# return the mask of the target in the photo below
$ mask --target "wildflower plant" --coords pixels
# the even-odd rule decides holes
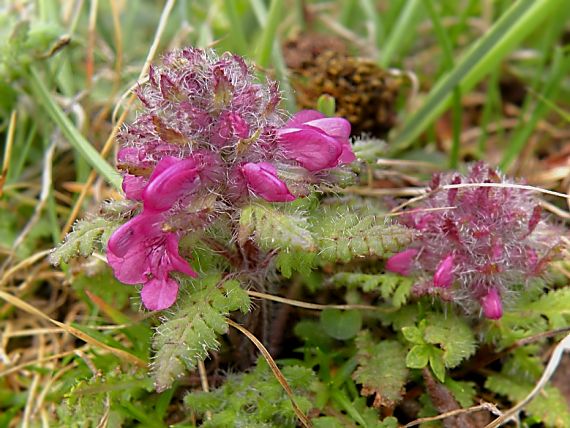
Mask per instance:
[[[472,382],[452,380],[448,372],[474,356],[480,343],[511,347],[523,336],[563,326],[570,295],[558,289],[543,297],[533,283],[544,276],[549,262],[559,256],[560,230],[548,223],[533,195],[482,162],[472,166],[466,176],[453,172],[435,175],[424,198],[393,220],[380,200],[353,195],[341,187],[377,173],[376,157],[387,145],[366,136],[352,136],[349,121],[309,109],[290,114],[280,109],[281,94],[275,81],[259,78],[253,67],[237,55],[192,48],[165,53],[160,64],[150,67],[148,79],[135,90],[141,105],[138,115],[118,133],[117,169],[121,172],[124,200],[105,203],[97,217],[81,221],[51,256],[52,263],[66,262],[76,255],[87,257],[100,246],[117,281],[139,287],[141,297],[133,300],[135,309],[156,313],[139,332],[124,330],[139,356],[150,357],[151,383],[146,379],[138,396],[117,397],[118,408],[149,407],[147,396],[176,387],[175,381],[201,367],[210,354],[231,354],[226,344],[236,339],[225,335],[234,320],[245,321],[267,347],[282,335],[298,344],[303,356],[290,349],[280,377],[274,379],[262,362],[246,374],[227,377],[227,382],[211,392],[189,393],[184,401],[188,411],[201,416],[203,426],[272,423],[291,427],[310,418],[315,426],[339,426],[333,415],[344,413],[361,426],[395,427],[399,423],[392,416],[380,421],[379,415],[391,415],[405,398],[409,382],[426,388],[418,403],[424,416],[446,410],[474,405],[475,389]],[[270,292],[277,294],[302,293],[294,284],[305,285],[304,291],[323,291],[354,306],[324,308],[317,319],[304,318],[289,329],[263,304],[253,308],[251,297]],[[509,366],[528,366],[535,356],[531,353],[513,358],[501,373],[489,379],[487,388],[498,395],[510,391]],[[71,420],[90,406],[87,399],[68,400],[60,412],[62,420]],[[121,324],[130,321],[100,299],[93,301]],[[94,382],[113,389],[118,377],[108,375]],[[255,362],[240,346],[238,359],[248,367]],[[105,396],[97,394],[97,408],[105,409]],[[435,298],[455,304],[443,311]],[[549,400],[558,409],[562,399],[554,394]],[[89,390],[90,384],[80,381],[77,391]],[[235,368],[232,355],[222,368]],[[570,422],[570,413],[561,413],[561,420]],[[128,380],[141,374],[120,373]],[[478,340],[475,330],[488,332]]]
[[[101,229],[80,225],[51,257],[55,261],[66,260],[78,250],[85,256],[90,242],[101,239],[106,251],[106,258],[116,278],[124,284],[139,285],[142,306],[149,311],[165,311],[153,342],[155,353],[153,371],[157,390],[165,389],[187,369],[192,369],[219,345],[217,336],[227,331],[226,317],[235,309],[247,313],[251,304],[245,288],[268,289],[266,282],[280,272],[289,278],[294,270],[308,272],[321,264],[359,257],[380,257],[398,251],[410,242],[411,233],[404,226],[392,225],[369,209],[348,210],[338,199],[320,197],[319,193],[343,182],[354,175],[350,166],[356,159],[350,140],[350,123],[343,118],[329,117],[315,110],[303,110],[289,117],[280,107],[281,96],[275,81],[261,81],[242,57],[227,53],[219,56],[212,50],[187,48],[166,53],[160,65],[150,67],[148,81],[135,90],[143,106],[136,119],[122,129],[118,136],[117,166],[123,177],[122,186],[127,203],[108,219],[115,231],[104,236]]]

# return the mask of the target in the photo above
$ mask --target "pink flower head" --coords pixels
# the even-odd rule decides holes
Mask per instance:
[[[463,176],[453,173],[436,175],[430,186],[430,194],[407,213],[399,218],[401,222],[416,231],[416,239],[412,247],[414,251],[419,251],[415,257],[412,271],[418,278],[417,286],[418,294],[432,294],[460,304],[469,312],[475,313],[481,306],[486,317],[496,319],[502,315],[501,296],[515,297],[520,285],[531,286],[531,279],[542,275],[549,261],[555,257],[561,244],[560,232],[544,220],[535,198],[529,191],[507,186],[512,182],[482,163],[471,165],[468,175]],[[407,267],[405,258],[401,256],[401,266]],[[494,187],[487,186],[494,183],[500,186]],[[492,290],[488,284],[493,284]]]
[[[163,216],[159,214],[140,214],[120,227],[112,234],[107,247],[107,259],[112,268],[117,279],[126,284],[143,284],[142,296],[145,307],[152,310],[165,309],[173,304],[177,296],[178,286],[176,282],[169,277],[170,272],[178,271],[193,277],[197,275],[186,260],[181,257],[178,250],[179,236],[174,232],[163,232]]]
[[[289,202],[294,200],[295,196],[291,194],[286,184],[277,177],[276,170],[274,166],[268,163],[246,163],[241,168],[243,174],[251,191],[257,195],[270,202]]]
[[[409,275],[412,268],[413,263],[414,259],[418,253],[418,250],[414,249],[407,249],[392,256],[387,260],[386,265],[386,269],[389,271],[400,274],[405,276]]]
[[[277,83],[270,80],[260,81],[254,68],[241,57],[227,53],[218,56],[213,50],[187,48],[169,52],[163,56],[162,63],[150,67],[148,81],[138,87],[136,93],[144,107],[135,121],[125,126],[117,137],[120,147],[117,157],[117,167],[124,173],[123,190],[127,198],[138,203],[131,206],[141,208],[141,212],[113,233],[108,246],[108,260],[119,280],[128,284],[143,284],[141,295],[145,306],[153,311],[173,305],[179,286],[169,274],[175,270],[194,277],[194,272],[178,252],[178,242],[183,235],[202,231],[220,216],[235,217],[236,211],[253,197],[260,197],[271,202],[289,202],[295,199],[286,182],[279,178],[278,166],[289,177],[299,195],[309,193],[310,187],[322,180],[334,180],[333,174],[311,174],[355,160],[349,141],[350,125],[345,119],[327,117],[315,111],[298,112],[286,125],[279,107],[281,97]]]
[[[491,288],[485,296],[481,300],[481,304],[485,317],[487,318],[496,320],[501,318],[503,313],[501,298],[497,289]]]
[[[351,127],[349,122],[342,118],[329,118],[315,110],[302,110],[287,122],[284,127],[278,130],[279,143],[286,156],[297,161],[302,166],[308,170],[314,172],[335,167],[340,164],[349,163],[355,160],[349,140]]]

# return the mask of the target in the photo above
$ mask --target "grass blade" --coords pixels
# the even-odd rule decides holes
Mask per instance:
[[[449,105],[454,90],[458,85],[462,93],[469,90],[486,75],[493,70],[502,59],[523,39],[545,19],[556,11],[563,4],[565,0],[546,0],[542,1],[524,0],[518,0],[462,58],[449,74],[443,76],[436,84],[420,109],[407,119],[392,145],[392,152],[398,152],[408,147]]]
[[[395,53],[401,50],[402,46],[411,35],[414,21],[421,10],[421,2],[418,0],[409,0],[405,5],[396,22],[393,28],[394,28],[387,38],[380,54],[380,65],[384,67],[389,66]]]
[[[230,24],[231,31],[230,32],[230,38],[233,40],[235,52],[241,55],[245,55],[249,51],[242,23],[242,21],[239,16],[236,4],[236,0],[224,0],[225,7]]]
[[[272,0],[267,18],[264,23],[264,28],[261,37],[261,39],[257,54],[257,63],[262,67],[266,68],[269,64],[270,57],[276,36],[277,27],[279,22],[282,18],[283,0]]]
[[[32,67],[29,76],[29,81],[32,89],[38,101],[44,108],[53,121],[56,123],[66,138],[70,143],[108,183],[121,190],[121,177],[115,170],[84,137],[77,129],[61,109],[54,101],[37,71]]]
[[[537,124],[550,110],[550,105],[540,100],[528,119],[521,118],[524,122],[524,126],[520,128],[511,140],[504,154],[500,163],[501,169],[507,169],[512,163],[523,149],[528,139],[534,130]],[[559,48],[556,53],[550,74],[544,89],[541,95],[541,99],[551,99],[555,94],[558,89],[562,79],[565,77],[570,69],[570,54],[565,56]]]

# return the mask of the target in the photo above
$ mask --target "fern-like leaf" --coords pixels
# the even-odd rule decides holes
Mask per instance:
[[[63,242],[50,253],[49,260],[52,265],[58,265],[63,262],[67,262],[71,259],[79,256],[86,257],[92,254],[101,244],[104,240],[104,236],[112,232],[116,227],[118,223],[112,222],[104,218],[100,217],[89,220],[81,220],[76,223],[73,231],[68,234]]]
[[[212,275],[208,277],[203,277],[198,281],[189,281],[191,285],[187,288],[195,287],[190,294],[183,299],[174,313],[164,319],[162,324],[157,328],[153,343],[155,353],[152,369],[156,390],[161,391],[171,386],[172,382],[186,371],[195,369],[199,361],[204,360],[210,351],[219,348],[218,336],[226,332],[228,327],[226,317],[230,312],[238,309],[245,313],[249,310],[250,301],[249,297],[236,280],[221,282],[219,275]]]
[[[412,238],[412,232],[403,226],[392,224],[379,217],[371,215],[360,216],[343,207],[324,208],[321,212],[315,213],[315,222],[313,230],[320,257],[324,262],[347,262],[355,258],[372,257],[377,257],[396,252],[400,250],[410,243]]]
[[[370,274],[358,273],[342,272],[334,275],[330,280],[335,284],[341,286],[345,286],[349,288],[358,288],[365,292],[379,292],[384,300],[389,301],[394,307],[399,308],[405,303],[410,295],[413,283],[413,279],[399,275],[389,273],[381,274]]]
[[[356,346],[358,350],[356,357],[359,366],[353,375],[356,382],[363,385],[362,395],[375,395],[374,407],[384,406],[392,408],[402,397],[408,373],[405,362],[406,353],[404,348],[398,341],[385,340],[375,344],[369,333],[367,331],[360,333],[356,340]]]
[[[220,388],[210,392],[194,392],[187,395],[184,401],[189,408],[200,415],[210,412],[211,418],[202,422],[201,427],[274,427],[293,428],[297,426],[297,420],[290,400],[264,360],[260,359],[252,372],[230,376]],[[288,366],[281,369],[295,395],[295,400],[303,412],[307,412],[312,406],[309,396],[309,392],[317,378],[311,369],[298,366]]]
[[[274,206],[267,204],[253,204],[244,208],[241,213],[240,220],[240,227],[238,238],[242,242],[252,237],[260,247],[266,250],[276,249],[285,250],[297,250],[314,251],[314,239],[308,227],[308,220],[299,212],[288,212],[281,210]]]

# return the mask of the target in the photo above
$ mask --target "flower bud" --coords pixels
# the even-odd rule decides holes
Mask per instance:
[[[418,250],[414,249],[407,249],[390,257],[386,263],[386,270],[406,276],[410,273],[413,263],[414,259],[418,253]]]
[[[493,288],[488,291],[488,292],[481,300],[481,306],[483,310],[484,316],[487,318],[496,320],[501,318],[503,313],[501,298],[497,289]]]

